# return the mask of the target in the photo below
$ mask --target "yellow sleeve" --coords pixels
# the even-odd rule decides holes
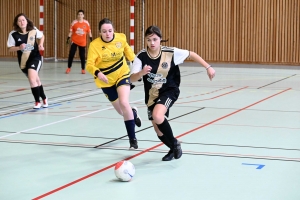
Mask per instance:
[[[93,42],[91,42],[88,51],[88,53],[86,65],[86,70],[91,74],[94,76],[95,76],[95,72],[98,70],[99,72],[99,68],[95,66],[98,64],[97,63],[101,62],[101,57],[98,55],[97,50],[93,44]]]
[[[135,55],[132,49],[128,44],[127,42],[126,42],[124,50],[124,53],[126,57],[129,61],[133,61],[135,57]]]
[[[121,35],[123,36],[124,40],[124,52],[125,56],[129,61],[133,61],[135,57],[135,55],[132,49],[127,42],[127,40],[126,35],[122,33]]]

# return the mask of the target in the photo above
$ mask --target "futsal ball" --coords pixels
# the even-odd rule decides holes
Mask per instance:
[[[135,174],[135,169],[134,165],[130,162],[128,161],[124,161],[124,160],[119,162],[115,165],[115,169],[114,171],[117,178],[122,181],[126,182],[131,180]]]

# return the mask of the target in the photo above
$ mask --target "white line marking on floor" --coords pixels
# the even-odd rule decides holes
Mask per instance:
[[[12,136],[17,135],[23,132],[26,132],[38,129],[44,127],[56,124],[67,121],[78,118],[92,114],[103,111],[113,108],[114,107],[109,107],[104,109],[98,110],[84,114],[69,118],[62,120],[61,120],[47,124],[40,126],[39,126],[32,128],[21,131],[6,135],[0,137],[0,139],[5,138]],[[139,99],[141,100],[137,100],[129,103],[134,103],[139,102],[144,100],[145,99]]]

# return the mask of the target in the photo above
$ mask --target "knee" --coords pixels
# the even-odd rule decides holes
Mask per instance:
[[[163,123],[164,119],[164,115],[157,113],[153,113],[152,116],[153,120],[156,124],[160,124]]]
[[[32,78],[29,78],[29,82],[31,87],[35,87],[38,86],[36,79]]]
[[[127,108],[129,106],[130,108],[129,102],[127,100],[123,100],[119,99],[119,104],[121,108],[121,110],[123,110]]]

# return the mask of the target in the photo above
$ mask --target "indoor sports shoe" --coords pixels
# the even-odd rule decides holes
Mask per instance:
[[[46,96],[46,99],[43,99],[43,108],[47,108],[48,106],[48,98]]]
[[[72,68],[67,68],[65,73],[68,74],[70,73],[71,69]]]
[[[132,107],[132,109],[134,116],[135,125],[139,127],[141,127],[141,119],[139,115],[138,114],[138,109],[136,107]]]
[[[162,161],[171,161],[173,159],[174,155],[173,150],[169,150],[168,154],[165,155],[162,159]]]
[[[81,72],[83,74],[85,74],[86,73],[84,69],[82,69]]]
[[[33,108],[36,109],[37,109],[41,108],[41,103],[39,102],[35,102],[35,104]]]
[[[178,140],[176,139],[174,143],[173,154],[174,152],[174,157],[175,159],[179,159],[182,155],[182,151],[181,146]]]
[[[130,144],[130,148],[134,147],[132,148],[136,149],[138,148],[137,140],[135,139],[131,139],[129,140]]]

